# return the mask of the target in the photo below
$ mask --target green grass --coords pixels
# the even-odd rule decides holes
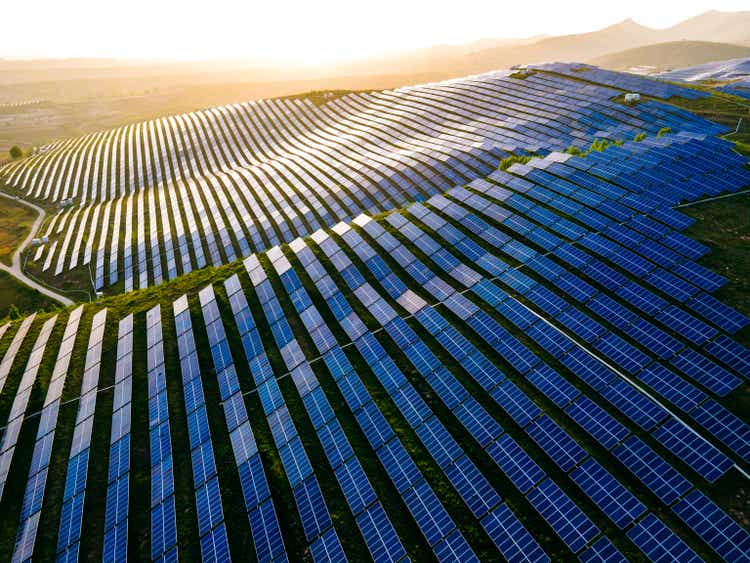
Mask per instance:
[[[7,319],[14,305],[21,315],[31,314],[36,311],[51,311],[58,308],[58,304],[54,301],[22,283],[5,271],[0,271],[0,319]]]
[[[750,315],[750,228],[750,193],[735,196],[681,208],[680,211],[696,219],[695,223],[685,231],[686,235],[707,245],[712,251],[701,259],[701,264],[726,277],[729,282],[714,294],[719,299],[731,305],[746,315]],[[737,335],[743,344],[750,345],[750,329],[746,328]]]
[[[27,206],[3,197],[0,200],[0,260],[7,265],[11,265],[12,255],[18,246],[28,234],[36,217],[36,212]]]
[[[498,166],[500,170],[506,170],[515,164],[525,164],[529,162],[532,158],[535,158],[539,155],[531,154],[525,155],[512,155],[501,160]]]

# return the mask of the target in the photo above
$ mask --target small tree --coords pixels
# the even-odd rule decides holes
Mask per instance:
[[[23,152],[21,148],[19,146],[15,145],[10,149],[9,153],[12,159],[17,159],[23,156]]]
[[[644,140],[646,138],[646,134],[645,132],[641,132],[634,137],[634,141],[636,142],[640,142]]]
[[[12,320],[16,320],[20,317],[20,313],[16,305],[12,304],[9,309],[8,313],[8,317]]]

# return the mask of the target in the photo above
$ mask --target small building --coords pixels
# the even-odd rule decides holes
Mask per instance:
[[[629,104],[633,104],[639,102],[640,100],[640,94],[638,93],[626,93],[624,98],[625,102]]]

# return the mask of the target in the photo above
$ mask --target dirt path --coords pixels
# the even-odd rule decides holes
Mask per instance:
[[[43,286],[26,276],[23,272],[21,266],[21,257],[24,251],[31,241],[36,235],[44,220],[46,215],[45,211],[40,207],[22,199],[0,192],[0,197],[6,198],[30,207],[36,211],[38,215],[32,226],[28,235],[15,251],[12,258],[12,264],[10,267],[0,262],[0,269],[5,271],[17,278],[21,282],[62,304],[68,306],[75,304],[72,300]]]

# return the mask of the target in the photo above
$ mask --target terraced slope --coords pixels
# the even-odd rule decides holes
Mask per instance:
[[[696,262],[709,249],[682,234],[692,220],[674,207],[679,203],[738,191],[750,185],[750,171],[726,141],[684,132],[632,141],[581,157],[556,152],[484,176],[382,215],[363,214],[216,270],[194,273],[154,288],[0,329],[0,372],[5,373],[0,401],[8,475],[0,503],[0,558],[145,559],[263,560],[476,560],[545,561],[746,560],[750,549],[747,519],[735,497],[748,487],[750,428],[746,406],[750,379],[750,352],[734,338],[750,320],[711,296],[726,280]]]
[[[630,139],[642,131],[654,135],[662,127],[713,135],[721,129],[676,108],[651,102],[629,108],[610,100],[631,84],[597,85],[543,71],[522,77],[504,71],[391,91],[347,95],[316,105],[306,99],[262,100],[169,117],[55,143],[36,156],[0,169],[0,180],[25,197],[50,204],[65,202],[67,206],[49,220],[45,233],[50,240],[33,255],[37,271],[53,277],[90,269],[93,287],[130,290],[156,284],[208,265],[220,265],[352,218],[362,212],[376,213],[420,200],[490,173],[509,154],[540,153],[589,145],[595,138]],[[691,96],[693,91],[669,86],[667,94]]]

